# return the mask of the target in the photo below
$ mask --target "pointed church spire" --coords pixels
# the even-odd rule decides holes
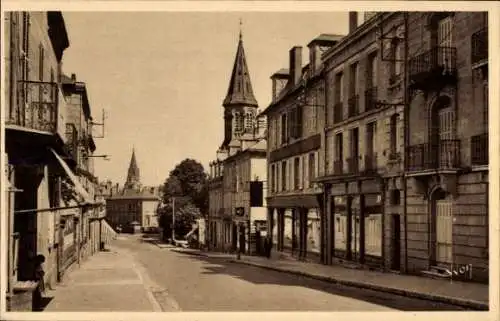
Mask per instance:
[[[244,105],[257,107],[257,102],[254,95],[251,82],[247,64],[243,46],[242,33],[241,27],[242,23],[240,18],[240,27],[239,40],[237,50],[230,81],[228,91],[223,103],[224,107],[232,105]]]
[[[133,147],[131,159],[128,171],[127,178],[125,185],[125,189],[135,189],[140,187],[140,175],[139,170],[136,159],[135,152],[135,147]]]

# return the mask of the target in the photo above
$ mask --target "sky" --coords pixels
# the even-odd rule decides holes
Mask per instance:
[[[143,185],[158,185],[163,183],[173,168],[185,158],[193,158],[200,162],[207,172],[223,137],[223,111],[222,102],[226,95],[236,52],[241,18],[244,47],[254,92],[261,111],[269,104],[271,95],[271,74],[281,68],[288,68],[289,49],[296,45],[303,46],[303,64],[308,62],[308,43],[321,33],[346,34],[348,25],[348,12],[304,12],[298,13],[260,12],[63,12],[70,43],[63,56],[63,72],[69,75],[75,73],[78,81],[86,82],[94,122],[101,122],[103,109],[106,114],[103,138],[96,138],[97,149],[95,155],[109,155],[109,161],[94,157],[95,173],[101,181],[109,179],[120,185],[124,183],[133,147],[135,151]],[[102,129],[96,125],[94,135],[101,134]]]

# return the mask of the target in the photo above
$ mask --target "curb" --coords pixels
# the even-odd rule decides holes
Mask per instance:
[[[421,299],[441,302],[472,309],[474,310],[489,311],[489,305],[482,302],[432,294],[387,287],[374,284],[338,279],[331,277],[311,274],[303,272],[274,267],[255,263],[246,261],[240,261],[232,259],[228,262],[253,266],[265,269],[297,275],[331,283],[371,290],[390,293],[398,295]]]

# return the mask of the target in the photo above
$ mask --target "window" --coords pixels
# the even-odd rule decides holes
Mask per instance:
[[[399,119],[399,114],[395,114],[391,116],[390,121],[390,156],[394,157],[395,156],[397,152],[398,140],[398,135],[397,130]]]
[[[374,121],[375,122],[371,122],[366,125],[366,155],[371,156],[375,155],[374,154],[374,149],[376,145],[375,141],[376,135],[376,122]]]
[[[285,113],[281,115],[281,143],[282,145],[286,143],[287,143],[288,138],[287,127],[287,114]]]
[[[350,95],[351,97],[357,95],[358,93],[359,86],[358,85],[358,63],[353,63],[350,68],[350,72],[349,87]]]
[[[39,80],[42,81],[44,80],[44,48],[42,44],[40,44],[39,47]]]
[[[351,158],[357,159],[359,155],[359,129],[357,128],[353,128],[351,131]]]
[[[283,161],[282,164],[281,173],[281,177],[282,191],[286,191],[287,189],[287,176],[288,178],[287,171],[287,165],[286,161]]]
[[[377,86],[377,54],[375,53],[371,53],[368,58],[367,77],[367,85],[366,83],[367,89],[372,88]]]
[[[343,101],[343,92],[344,94],[343,85],[343,73],[341,72],[337,74],[335,78],[335,102],[338,103]]]
[[[270,176],[271,190],[272,194],[275,190],[275,182],[274,177],[275,171],[274,173],[275,169],[275,165],[273,165],[275,164],[271,165]]]
[[[313,182],[312,182],[315,177],[315,155],[314,153],[310,153],[309,156],[309,166],[308,170],[309,180],[309,187],[311,187],[313,186]]]
[[[338,133],[335,137],[335,159],[339,161],[339,160],[343,160],[343,135],[342,133]]]
[[[437,46],[442,47],[448,48],[453,47],[453,23],[452,16],[447,16],[440,20],[439,20],[437,28]],[[451,69],[452,67],[452,52],[448,50],[442,52],[442,54],[438,56],[439,61],[438,63],[446,68]]]
[[[294,160],[294,190],[296,190],[300,189],[300,158],[298,157],[297,156]]]
[[[235,116],[235,133],[240,133],[243,129],[243,122],[244,120],[242,115],[238,112],[236,112],[234,118]]]

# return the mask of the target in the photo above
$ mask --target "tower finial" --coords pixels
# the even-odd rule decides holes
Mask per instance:
[[[242,37],[242,20],[240,17],[239,22],[239,28],[240,26],[239,34],[239,38],[241,41]]]

